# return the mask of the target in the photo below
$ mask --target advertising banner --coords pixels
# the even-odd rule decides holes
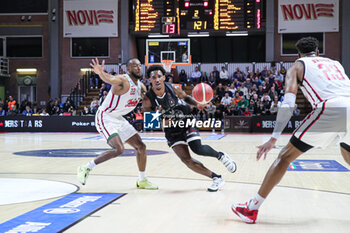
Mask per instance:
[[[63,23],[64,37],[118,37],[118,0],[101,0],[97,1],[85,0],[64,0]]]
[[[278,33],[300,33],[323,32],[339,32],[339,0],[296,0],[292,1],[288,0],[278,0]]]

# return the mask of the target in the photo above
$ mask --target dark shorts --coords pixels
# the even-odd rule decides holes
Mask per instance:
[[[175,129],[169,129],[165,130],[165,136],[167,140],[169,148],[170,147],[171,148],[176,145],[181,144],[187,145],[187,143],[194,140],[201,139],[199,132],[197,128],[179,128]]]

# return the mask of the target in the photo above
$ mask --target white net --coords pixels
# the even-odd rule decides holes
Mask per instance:
[[[172,60],[162,60],[162,65],[166,72],[171,72],[171,69],[174,63],[174,61]]]

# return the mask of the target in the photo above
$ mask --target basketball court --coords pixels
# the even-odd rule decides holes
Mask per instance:
[[[141,136],[146,144],[148,157],[146,173],[150,180],[160,186],[158,191],[137,190],[135,185],[138,174],[135,153],[128,145],[124,155],[96,167],[91,173],[86,185],[81,187],[76,178],[76,170],[77,166],[90,160],[109,147],[96,133],[0,133],[0,141],[2,162],[0,166],[1,199],[0,212],[0,229],[4,230],[5,224],[17,217],[25,214],[24,224],[34,223],[33,219],[42,213],[31,215],[31,211],[64,199],[65,195],[80,194],[84,196],[91,194],[105,195],[110,194],[117,195],[90,213],[72,223],[67,223],[62,229],[67,232],[226,232],[349,232],[348,227],[350,223],[347,212],[350,207],[350,179],[349,167],[343,160],[337,146],[332,146],[324,150],[312,149],[293,163],[282,181],[265,202],[260,210],[257,224],[249,225],[242,222],[230,209],[231,203],[246,201],[255,194],[267,170],[281,149],[287,142],[291,135],[283,135],[275,148],[269,154],[267,159],[257,162],[255,158],[257,146],[269,138],[268,134],[220,134],[212,135],[206,132],[201,134],[203,142],[228,153],[237,163],[238,169],[235,174],[229,173],[222,164],[214,159],[195,155],[192,156],[205,164],[208,168],[223,176],[227,184],[219,191],[213,193],[206,191],[212,180],[197,174],[188,169],[167,146],[163,133],[142,133]],[[60,215],[71,216],[66,211]],[[22,222],[16,221],[17,227]]]

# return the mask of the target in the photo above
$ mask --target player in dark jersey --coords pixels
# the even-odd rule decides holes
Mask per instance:
[[[193,118],[191,114],[192,110],[190,105],[200,108],[204,107],[203,105],[199,105],[193,98],[189,96],[178,86],[164,81],[165,79],[165,71],[162,66],[154,65],[147,70],[147,75],[152,86],[152,87],[146,94],[142,102],[144,111],[159,111],[164,121],[169,126],[169,122],[183,121],[184,123]],[[225,153],[216,151],[211,147],[207,145],[202,145],[200,136],[197,128],[185,125],[179,126],[181,125],[167,127],[163,127],[168,144],[182,161],[188,167],[193,171],[213,179],[213,182],[207,191],[216,191],[224,185],[224,181],[221,176],[216,174],[208,169],[201,163],[191,157],[188,147],[196,154],[204,156],[214,157],[220,160],[226,167],[232,173],[236,171],[236,165],[232,159]]]

